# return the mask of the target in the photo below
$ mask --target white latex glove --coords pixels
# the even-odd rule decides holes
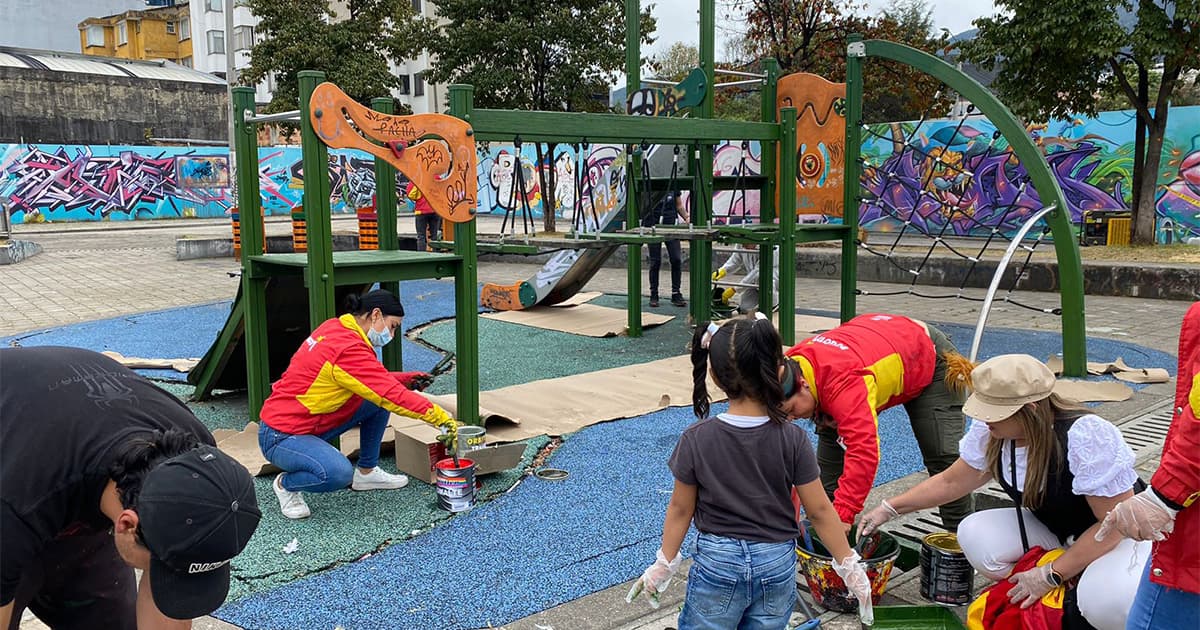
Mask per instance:
[[[833,561],[833,567],[838,576],[842,578],[849,591],[859,602],[860,622],[865,625],[873,625],[874,621],[872,601],[871,595],[872,591],[871,582],[866,572],[865,566],[857,552],[851,550],[851,554],[840,561]]]
[[[1177,511],[1167,506],[1151,488],[1147,489],[1116,505],[1106,516],[1095,536],[1095,541],[1101,541],[1113,530],[1126,537],[1141,541],[1148,540],[1160,541],[1165,539],[1167,535],[1173,532],[1175,518]]]
[[[673,560],[668,561],[660,548],[656,553],[656,562],[647,568],[632,586],[626,597],[626,602],[630,603],[644,590],[648,591],[650,606],[656,610],[659,606],[659,597],[669,586],[682,561],[682,555],[677,553]]]
[[[858,538],[861,539],[867,537],[888,521],[899,516],[899,514],[887,500],[883,500],[879,506],[877,506],[862,516],[859,521]]]
[[[1012,575],[1008,581],[1016,585],[1010,589],[1009,594],[1010,601],[1021,606],[1021,608],[1028,608],[1045,596],[1054,586],[1049,577],[1053,564],[1049,562],[1026,571]]]

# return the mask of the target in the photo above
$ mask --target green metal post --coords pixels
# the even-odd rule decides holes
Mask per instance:
[[[463,259],[456,265],[455,282],[456,374],[457,420],[470,425],[481,425],[479,410],[479,387],[478,308],[479,300],[476,242],[477,238],[475,219],[464,222],[453,224],[455,253]],[[450,114],[470,123],[473,109],[473,87],[469,85],[449,85]]]
[[[625,68],[627,80],[627,98],[640,88],[640,4],[639,0],[625,0],[624,5],[626,37],[626,63]]]
[[[713,270],[712,242],[708,240],[692,240],[689,244],[689,269],[692,300],[691,309],[693,319],[696,324],[711,319],[711,274]],[[696,117],[709,120],[714,116],[715,74],[715,0],[700,0],[699,51],[700,68],[704,72],[706,89]],[[712,188],[714,146],[705,141],[700,147],[697,177],[701,194],[697,196],[692,218],[693,225],[710,226],[713,220],[712,203]]]
[[[1086,366],[1087,355],[1082,267],[1078,246],[1070,220],[1066,199],[1044,156],[1029,137],[1023,126],[1001,101],[985,88],[960,71],[934,56],[900,44],[878,40],[864,41],[866,55],[894,60],[909,65],[938,79],[973,104],[1002,134],[1028,174],[1043,204],[1056,204],[1056,210],[1048,215],[1057,257],[1062,314],[1064,375],[1080,377],[1087,375]],[[858,180],[857,145],[851,145],[847,140],[847,189]],[[855,102],[849,98],[851,88],[848,84],[847,130],[849,135],[851,115]],[[851,148],[855,156],[853,179],[849,176]],[[852,54],[847,65],[849,71],[854,61]]]
[[[265,238],[261,216],[261,202],[258,178],[258,154],[256,125],[246,123],[244,116],[255,114],[255,93],[253,88],[237,87],[232,89],[235,151],[238,203],[240,217],[243,315],[246,356],[248,404],[250,420],[258,421],[262,405],[265,401],[270,389],[269,358],[267,339],[266,278],[254,277],[251,271],[251,257],[263,255]]]
[[[335,288],[332,246],[329,167],[327,146],[317,138],[309,113],[311,96],[316,87],[326,78],[323,72],[306,70],[298,73],[299,81],[302,163],[304,175],[303,207],[305,212],[308,237],[307,259],[309,264],[306,269],[308,286],[310,326],[314,329],[323,322],[336,315]],[[318,117],[326,115],[340,116],[342,112],[323,112],[319,110],[312,114]]]
[[[378,219],[379,247],[381,251],[393,251],[399,249],[397,226],[397,209],[396,172],[394,167],[385,160],[375,158],[374,169],[376,185],[376,211]],[[389,370],[398,371],[402,369],[402,343],[388,343],[382,350],[383,363]],[[394,114],[394,100],[389,97],[371,99],[372,109],[387,114]],[[381,282],[381,288],[400,296],[400,282]]]
[[[780,224],[780,283],[784,283],[785,271],[787,276],[793,276],[792,290],[780,291],[780,305],[779,330],[783,343],[792,346],[795,342],[795,309],[794,272],[796,264],[796,253],[794,245],[796,224],[794,211],[790,212],[786,209],[794,209],[796,193],[795,177],[791,174],[796,173],[797,113],[796,108],[788,107],[780,110],[780,119],[781,131],[780,145],[785,148],[779,155],[780,172],[784,174],[779,183],[779,206],[783,209]],[[770,275],[769,271],[760,266],[760,276]]]
[[[760,222],[767,225],[778,218],[781,226],[784,222],[794,221],[794,214],[776,208],[776,183],[777,151],[784,146],[781,142],[763,142],[761,154],[761,172],[766,178],[766,183],[760,191]],[[775,262],[772,243],[759,245],[759,311],[769,315],[774,307],[773,300],[774,266]],[[761,93],[761,121],[771,123],[776,122],[776,93],[779,68],[777,61],[772,58],[767,58],[761,61],[766,80]],[[789,273],[781,265],[779,277],[781,296],[785,288],[794,294],[794,269]],[[779,238],[780,251],[786,248],[794,248],[794,244]],[[786,281],[793,277],[791,284]]]
[[[860,196],[861,166],[859,162],[861,143],[863,93],[862,70],[863,46],[861,34],[852,34],[849,38],[846,66],[846,122],[845,126],[843,223],[848,231],[843,235],[841,264],[841,291],[840,318],[843,323],[856,316],[857,249],[858,215]]]
[[[627,336],[632,337],[642,337],[641,314],[641,279],[642,268],[641,261],[642,243],[632,243],[627,246]],[[640,208],[641,192],[641,182],[639,178],[644,157],[642,147],[636,147],[630,155],[630,164],[627,174],[627,186],[625,220],[625,229],[629,230],[640,226],[640,215],[645,209]]]

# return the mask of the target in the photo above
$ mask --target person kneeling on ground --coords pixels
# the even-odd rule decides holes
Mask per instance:
[[[1150,543],[1112,538],[1100,543],[1094,538],[1107,511],[1145,486],[1134,471],[1134,455],[1114,424],[1052,393],[1056,377],[1049,368],[1030,355],[995,356],[972,370],[969,381],[973,392],[962,409],[973,421],[960,446],[961,457],[948,469],[870,510],[861,520],[860,530],[865,536],[894,517],[965,496],[995,478],[1020,510],[1009,508],[985,510],[964,518],[957,531],[958,541],[972,567],[990,579],[1014,582],[1009,599],[1027,608],[1055,587],[1076,581],[1079,612],[1097,630],[1123,630],[1144,565],[1150,554]],[[1048,550],[1067,548],[1053,562],[1010,576],[1015,564],[1033,545]]]
[[[949,365],[966,361],[945,334],[933,326],[899,315],[863,314],[831,330],[802,341],[785,353],[789,359],[785,378],[794,380],[793,394],[783,404],[790,418],[812,418],[818,435],[817,455],[821,479],[848,531],[862,508],[875,480],[880,461],[878,413],[903,403],[925,465],[932,475],[947,469],[958,457],[958,442],[964,433],[963,394],[956,380],[948,381]],[[942,524],[951,531],[973,510],[970,495],[953,498],[940,507]]]
[[[266,459],[283,471],[272,484],[285,517],[299,520],[312,514],[301,492],[332,492],[349,486],[354,490],[399,489],[409,482],[406,475],[388,473],[377,466],[381,443],[391,412],[421,420],[454,434],[457,423],[444,409],[409,389],[429,380],[429,375],[417,372],[390,373],[379,360],[375,351],[390,342],[399,329],[405,311],[397,298],[387,290],[377,290],[361,295],[350,295],[346,302],[348,313],[323,323],[303,342],[262,408],[259,444]],[[360,428],[360,451],[357,468],[328,441],[356,427]]]
[[[35,347],[0,349],[0,570],[0,630],[17,630],[26,609],[55,629],[176,630],[191,628],[191,619],[210,614],[226,600],[231,576],[230,561],[242,551],[257,528],[261,517],[251,476],[243,466],[216,448],[211,433],[178,398],[106,356],[79,348]],[[134,569],[143,571],[138,583]]]

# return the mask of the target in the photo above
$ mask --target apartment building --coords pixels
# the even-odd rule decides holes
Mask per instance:
[[[423,53],[417,58],[390,63],[392,71],[400,81],[400,85],[392,94],[401,102],[411,107],[414,113],[444,113],[448,107],[448,93],[445,85],[432,85],[424,79],[424,74],[430,64],[429,54]],[[411,0],[414,11],[419,15],[427,17],[436,17],[436,5],[426,0]]]
[[[81,53],[87,55],[136,60],[165,60],[191,67],[193,62],[193,50],[188,25],[189,19],[188,10],[186,6],[169,6],[144,10],[132,10],[108,16],[87,18],[78,24]]]
[[[258,20],[245,6],[241,6],[234,0],[192,0],[188,3],[193,38],[194,68],[224,77],[226,72],[226,54],[233,54],[234,69],[240,71],[250,66],[250,53],[255,41]],[[255,86],[257,102],[261,104],[269,102],[274,88],[274,77],[272,76]],[[232,7],[233,9],[233,28],[231,33],[225,33],[226,24],[224,11]]]

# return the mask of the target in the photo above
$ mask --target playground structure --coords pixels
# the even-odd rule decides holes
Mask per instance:
[[[576,249],[571,269],[552,280],[562,290],[535,291],[526,283],[484,289],[483,304],[514,309],[562,301],[581,288],[611,252],[627,247],[627,334],[641,335],[641,246],[673,239],[690,241],[690,317],[695,323],[712,318],[713,242],[757,245],[761,270],[773,268],[773,248],[779,247],[779,331],[785,343],[794,343],[796,245],[830,240],[841,242],[841,320],[855,316],[858,207],[861,201],[862,65],[868,56],[903,63],[931,75],[973,102],[1007,137],[1045,208],[1035,218],[1045,217],[1059,263],[1065,375],[1084,375],[1086,359],[1081,266],[1062,192],[1041,155],[1010,112],[983,87],[939,59],[899,44],[851,37],[847,52],[847,80],[844,87],[807,74],[780,77],[777,62],[765,58],[761,74],[716,69],[714,61],[714,1],[701,1],[700,67],[679,85],[641,90],[637,0],[626,0],[627,78],[630,108],[652,116],[474,109],[472,86],[451,85],[450,115],[393,116],[389,99],[376,99],[373,110],[360,106],[314,71],[300,73],[300,110],[282,115],[254,116],[252,91],[235,90],[234,107],[239,207],[243,216],[259,216],[255,125],[282,119],[299,119],[305,173],[324,172],[330,147],[359,149],[375,155],[376,182],[394,182],[397,167],[422,190],[438,214],[453,225],[453,241],[438,244],[453,251],[429,253],[397,250],[395,187],[379,186],[376,205],[377,251],[332,252],[328,179],[310,176],[303,200],[306,253],[264,254],[262,222],[242,223],[242,285],[228,322],[196,374],[197,396],[208,395],[236,349],[244,345],[250,414],[256,418],[274,377],[281,373],[280,350],[269,351],[268,285],[302,280],[307,292],[308,330],[336,314],[338,286],[350,291],[378,282],[395,291],[402,279],[455,278],[458,417],[467,424],[478,424],[477,252],[482,251],[531,254],[548,243],[479,242],[475,227],[475,142],[611,143],[627,147],[623,230],[612,216],[593,231],[576,230],[556,245]],[[762,143],[762,176],[714,177],[712,170],[714,145],[727,140]],[[690,224],[641,229],[641,193],[690,191]],[[715,87],[761,84],[761,123],[712,119]],[[760,197],[758,224],[718,225],[714,223],[713,191],[737,188],[758,190]],[[652,145],[687,146],[688,177],[641,178],[644,153]],[[797,189],[804,191],[804,205],[836,215],[840,196],[842,223],[800,224],[796,221]],[[758,274],[759,310],[772,310],[772,273]],[[999,278],[984,300],[974,345],[978,345]],[[384,350],[384,364],[398,370],[401,360],[399,343]],[[718,73],[752,77],[726,84],[714,83]],[[691,105],[691,119],[666,117]],[[937,244],[941,235],[926,234]]]

